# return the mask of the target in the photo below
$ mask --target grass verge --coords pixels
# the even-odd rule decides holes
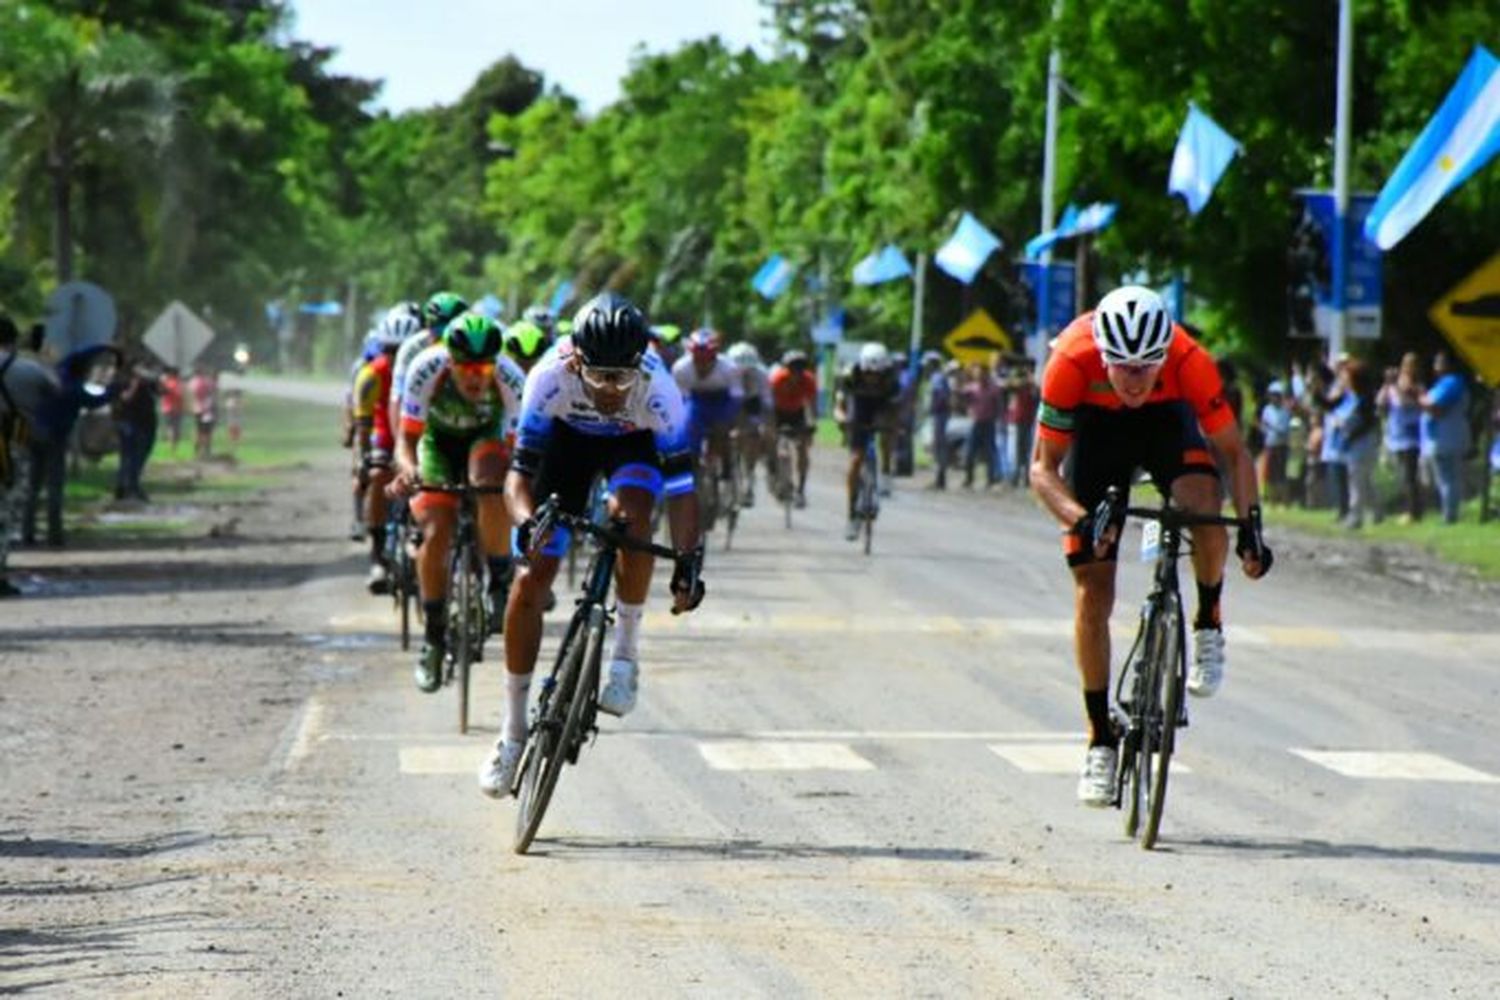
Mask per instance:
[[[1368,524],[1360,529],[1350,529],[1337,524],[1333,510],[1315,510],[1277,505],[1267,508],[1266,521],[1271,525],[1285,525],[1313,536],[1355,538],[1375,543],[1412,545],[1423,549],[1445,561],[1472,568],[1485,578],[1500,580],[1500,521],[1479,524],[1479,503],[1476,498],[1463,506],[1458,524],[1444,524],[1439,517],[1431,515],[1416,523],[1403,524],[1389,517],[1378,524]]]

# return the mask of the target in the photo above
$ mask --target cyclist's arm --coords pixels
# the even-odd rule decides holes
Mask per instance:
[[[514,463],[505,478],[504,489],[504,499],[507,509],[514,524],[523,524],[531,518],[535,512],[536,504],[533,488],[533,479],[530,470],[524,471],[516,467]]]
[[[1252,457],[1236,425],[1232,424],[1207,436],[1224,461],[1226,467],[1222,470],[1238,518],[1248,518],[1250,508],[1259,504],[1258,488]]]
[[[1067,530],[1089,513],[1073,494],[1062,474],[1062,466],[1071,447],[1071,440],[1038,435],[1034,448],[1030,472],[1032,490],[1044,508]]]

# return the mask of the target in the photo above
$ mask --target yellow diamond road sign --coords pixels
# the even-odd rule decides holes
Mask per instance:
[[[1430,309],[1428,316],[1450,343],[1482,380],[1491,387],[1500,386],[1500,253],[1497,253],[1451,290]]]
[[[978,308],[948,334],[943,343],[943,347],[952,357],[965,364],[976,362],[987,363],[995,353],[1009,353],[1012,349],[1012,339],[995,320],[982,308]]]

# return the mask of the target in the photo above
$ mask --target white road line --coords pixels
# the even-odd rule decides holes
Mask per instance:
[[[1082,738],[1078,732],[1070,731],[907,731],[873,730],[764,730],[745,733],[745,738],[763,740],[792,740],[849,742],[900,741],[1004,741],[1023,742],[1072,741]]]
[[[399,751],[399,769],[401,774],[428,775],[472,774],[476,772],[483,755],[483,749],[472,743],[467,745],[439,745],[402,747]]]
[[[1320,766],[1347,777],[1361,779],[1480,783],[1487,784],[1500,783],[1500,778],[1456,762],[1436,754],[1415,752],[1325,751],[1292,748],[1290,752]]]
[[[715,741],[698,743],[698,751],[712,769],[726,771],[811,770],[874,771],[874,765],[845,744],[821,742],[769,741]]]
[[[324,713],[324,706],[318,695],[314,694],[307,699],[302,708],[299,723],[281,766],[281,770],[288,771],[295,769],[310,753],[318,731],[322,724]]]
[[[1081,746],[1082,738],[1077,736],[1075,745],[1013,743],[990,744],[988,748],[994,753],[1023,772],[1043,774],[1076,774],[1081,766],[1084,754]],[[1171,774],[1192,773],[1192,769],[1175,756],[1171,763]]]

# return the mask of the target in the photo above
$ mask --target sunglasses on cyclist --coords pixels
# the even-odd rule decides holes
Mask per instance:
[[[1107,362],[1109,368],[1113,369],[1127,376],[1144,377],[1157,371],[1161,367],[1162,361],[1142,363],[1123,363]]]
[[[579,372],[584,383],[591,389],[610,389],[618,391],[626,391],[633,387],[639,379],[640,369],[636,367],[598,367],[580,364]]]
[[[494,376],[495,364],[490,361],[461,361],[454,363],[454,367],[458,373],[469,378],[486,379]]]

